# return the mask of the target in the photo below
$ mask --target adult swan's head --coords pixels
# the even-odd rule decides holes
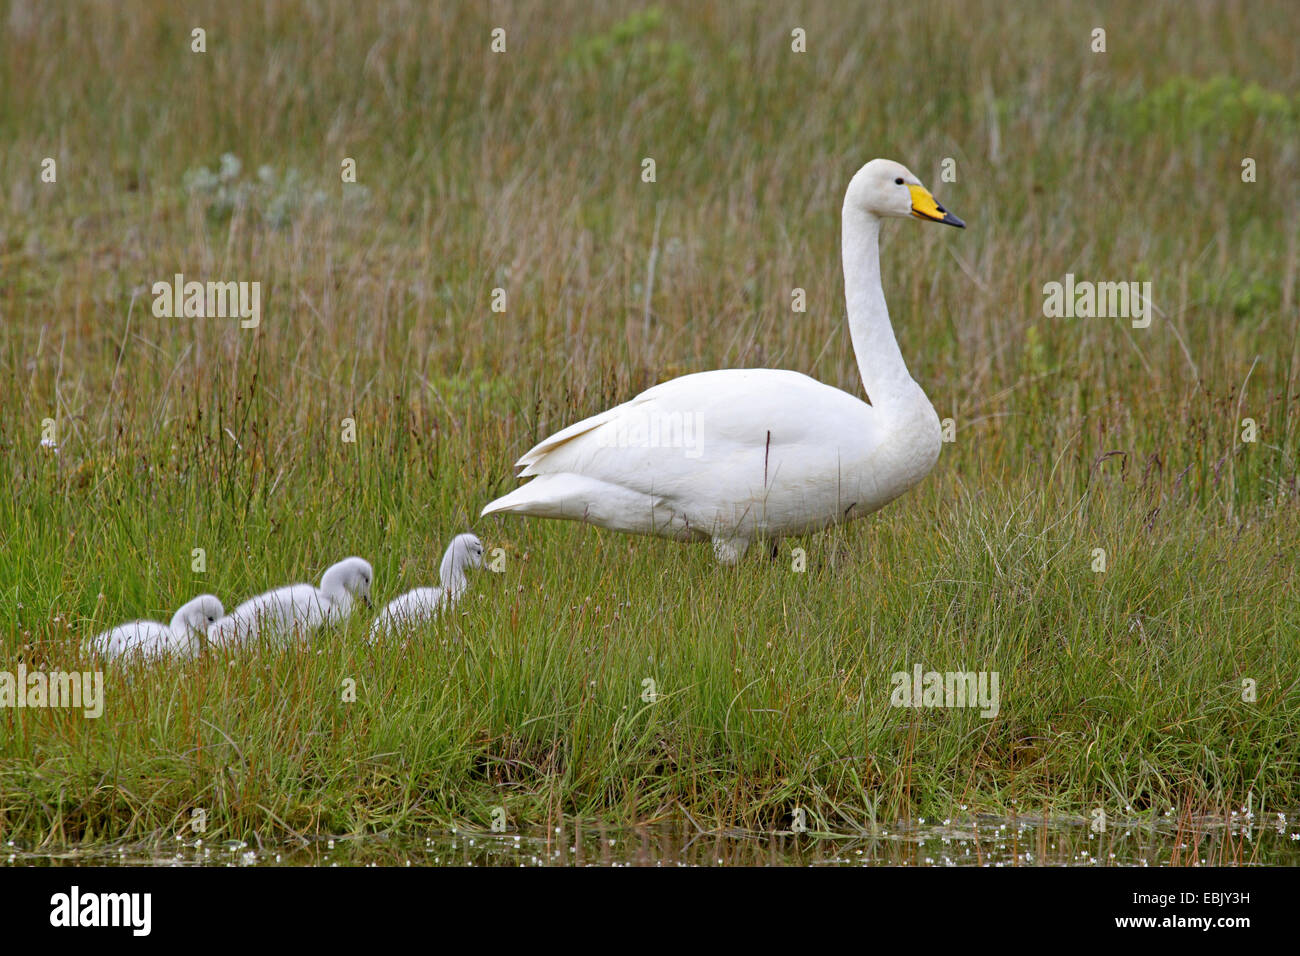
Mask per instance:
[[[914,174],[901,164],[887,159],[874,159],[862,167],[851,180],[845,196],[845,210],[854,209],[869,213],[877,217],[916,218],[964,228],[964,222],[944,209]]]

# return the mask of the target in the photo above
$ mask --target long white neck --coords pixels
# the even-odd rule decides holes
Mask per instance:
[[[893,332],[882,287],[879,258],[880,219],[872,213],[846,203],[842,213],[842,253],[848,318],[852,343],[865,389],[872,406],[882,409],[925,396],[909,374]]]

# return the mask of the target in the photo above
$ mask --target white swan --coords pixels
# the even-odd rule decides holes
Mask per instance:
[[[358,557],[350,557],[326,569],[319,588],[309,584],[290,585],[267,592],[244,602],[209,628],[207,634],[209,645],[215,648],[234,647],[266,638],[285,643],[295,637],[302,638],[324,625],[340,622],[350,614],[354,601],[359,599],[370,606],[369,594],[373,573],[369,563]]]
[[[222,617],[224,610],[221,600],[210,594],[203,594],[181,606],[175,613],[169,625],[154,621],[140,620],[125,623],[87,640],[83,646],[86,651],[110,658],[135,657],[147,660],[155,660],[169,656],[187,658],[196,656],[202,649],[207,627]]]
[[[440,568],[441,588],[427,587],[414,589],[389,602],[374,620],[370,632],[370,642],[430,620],[444,609],[453,605],[468,586],[466,568],[483,566],[484,548],[479,538],[472,534],[461,534],[454,538],[444,554]]]
[[[898,163],[876,158],[861,168],[848,185],[842,212],[842,250],[849,328],[863,384],[871,404],[797,372],[767,369],[730,369],[691,374],[654,386],[630,401],[561,430],[531,449],[516,463],[532,481],[485,506],[482,515],[501,512],[584,521],[617,531],[692,540],[712,539],[715,556],[725,565],[738,562],[755,536],[773,540],[857,518],[873,512],[917,484],[935,465],[941,446],[940,422],[930,402],[907,370],[894,335],[881,286],[878,241],[882,218],[916,218],[964,227],[964,223],[946,211],[912,173]]]

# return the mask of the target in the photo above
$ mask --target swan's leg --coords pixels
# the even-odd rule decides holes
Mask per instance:
[[[719,563],[728,566],[735,566],[745,554],[750,542],[748,538],[740,537],[728,537],[714,536],[712,540],[713,552]]]

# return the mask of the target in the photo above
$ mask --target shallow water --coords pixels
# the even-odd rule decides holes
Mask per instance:
[[[549,833],[503,834],[440,831],[421,835],[372,835],[323,839],[291,847],[181,839],[170,842],[32,850],[10,843],[0,849],[0,862],[13,866],[124,865],[201,866],[709,866],[728,865],[859,866],[1064,865],[1069,866],[1300,865],[1300,817],[1272,814],[1260,819],[1243,815],[1194,821],[1114,821],[1101,833],[1084,820],[979,817],[963,821],[917,821],[879,829],[875,834],[842,835],[700,831],[671,824],[619,830],[570,823]]]

